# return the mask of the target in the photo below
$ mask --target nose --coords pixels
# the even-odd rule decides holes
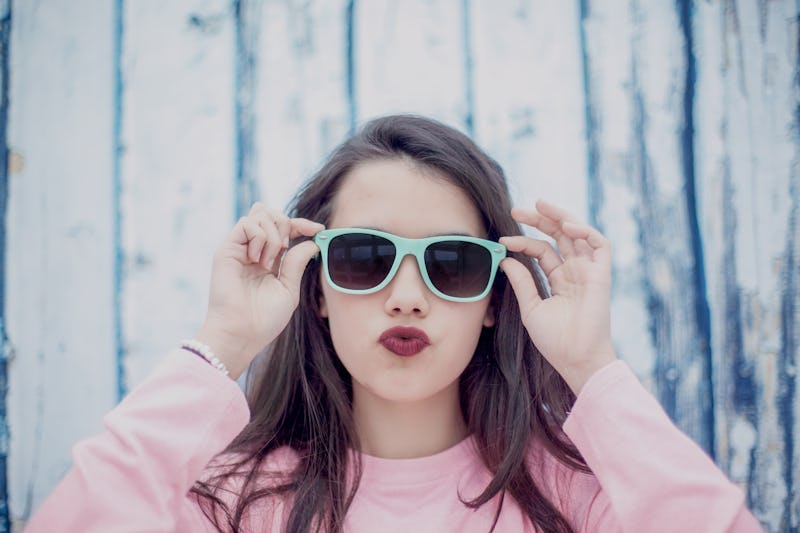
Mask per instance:
[[[402,261],[394,277],[384,290],[388,291],[385,303],[385,310],[389,315],[400,314],[414,314],[422,317],[426,316],[429,310],[429,300],[433,295],[427,288],[420,272],[415,258],[408,254]]]

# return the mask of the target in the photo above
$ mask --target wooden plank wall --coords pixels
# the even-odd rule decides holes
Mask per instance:
[[[443,119],[469,133],[504,165],[518,205],[544,196],[560,203],[600,227],[613,241],[613,334],[618,349],[675,420],[746,491],[748,503],[768,531],[797,531],[800,526],[800,405],[796,384],[800,351],[800,75],[798,69],[800,4],[795,0],[576,0],[568,3],[543,0],[184,0],[180,1],[2,0],[0,6],[0,167],[0,342],[0,532],[18,529],[68,468],[72,443],[101,429],[101,417],[181,338],[192,335],[203,318],[211,254],[237,217],[257,198],[279,208],[347,132],[370,117],[391,112],[417,112]]]

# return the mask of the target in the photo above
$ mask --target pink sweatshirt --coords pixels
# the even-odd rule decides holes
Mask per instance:
[[[104,418],[106,432],[77,444],[73,451],[74,466],[27,524],[26,533],[81,532],[198,532],[215,531],[188,491],[214,457],[242,430],[250,418],[246,401],[237,384],[194,355],[176,349],[156,371]],[[655,399],[644,389],[624,362],[618,361],[595,373],[581,392],[563,428],[596,475],[573,472],[543,453],[532,453],[532,475],[577,531],[684,532],[755,532],[763,529],[743,505],[743,495],[698,447],[672,424]],[[359,490],[347,516],[346,532],[488,532],[496,510],[492,502],[474,511],[461,504],[457,496],[474,497],[483,490],[491,477],[474,452],[474,443],[470,438],[436,455],[414,459],[391,460],[362,455],[364,471]],[[280,502],[265,502],[247,515],[247,531],[278,531],[284,515]],[[507,497],[495,532],[529,532],[534,530],[514,501]],[[275,465],[290,465],[297,456],[286,447],[273,453]]]

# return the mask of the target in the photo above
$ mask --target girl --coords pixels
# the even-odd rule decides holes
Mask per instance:
[[[678,431],[613,350],[609,322],[610,245],[601,234],[553,205],[538,201],[535,210],[512,208],[501,168],[465,136],[437,122],[418,117],[394,116],[374,120],[344,143],[298,195],[290,218],[256,203],[215,254],[207,316],[201,330],[105,418],[106,433],[75,446],[73,468],[29,524],[29,531],[549,531],[759,531],[758,523],[743,506],[743,496],[690,440]],[[268,349],[251,371],[247,404],[234,381],[266,345]],[[520,224],[537,228],[554,239],[558,247],[523,235]]]

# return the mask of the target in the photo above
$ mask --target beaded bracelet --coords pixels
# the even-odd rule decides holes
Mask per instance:
[[[210,347],[200,341],[193,339],[187,339],[182,341],[180,347],[202,358],[220,371],[226,376],[229,376],[229,372],[225,365],[216,357]]]

